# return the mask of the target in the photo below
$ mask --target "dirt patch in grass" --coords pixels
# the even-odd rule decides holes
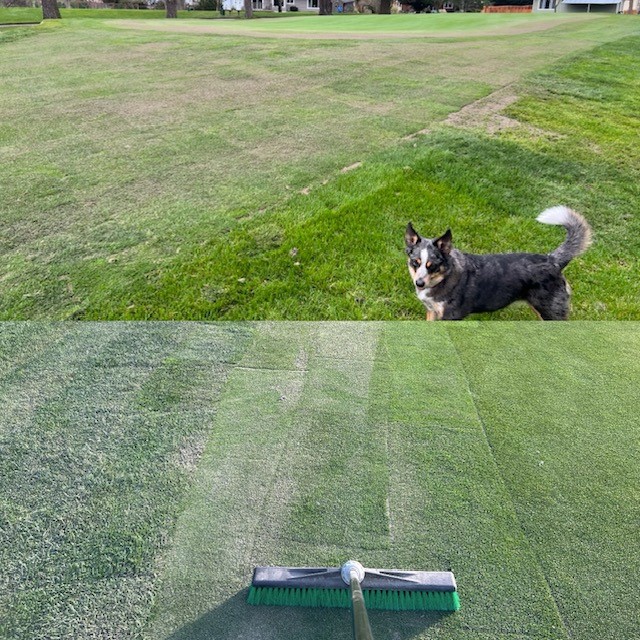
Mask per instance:
[[[513,85],[507,85],[490,94],[467,105],[458,111],[452,113],[444,120],[444,124],[463,129],[479,129],[491,135],[499,134],[506,131],[518,129],[535,138],[543,137],[549,139],[560,139],[562,135],[535,127],[505,115],[504,111],[518,101],[519,97]],[[429,130],[424,130],[403,139],[412,140],[421,135],[429,134]]]
[[[482,127],[490,133],[495,133],[502,130],[521,126],[518,121],[504,115],[502,111],[518,99],[511,86],[507,86],[496,91],[487,96],[468,104],[458,111],[450,114],[445,120],[445,124],[462,128],[471,128]]]

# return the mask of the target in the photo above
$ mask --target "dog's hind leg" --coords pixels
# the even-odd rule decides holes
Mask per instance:
[[[539,320],[543,320],[543,318],[539,311],[530,303],[529,304],[530,308],[531,308],[538,318]]]
[[[530,291],[527,297],[527,301],[539,317],[543,320],[567,320],[570,309],[570,289],[564,277],[560,277],[553,285],[537,289]]]

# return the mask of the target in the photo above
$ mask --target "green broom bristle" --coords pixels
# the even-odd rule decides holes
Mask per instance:
[[[258,587],[250,586],[247,603],[254,605],[274,605],[337,608],[351,608],[351,595],[349,589],[299,588],[269,587]],[[457,591],[410,591],[388,590],[363,590],[366,607],[370,609],[389,610],[409,610],[454,611],[460,609],[459,598]]]

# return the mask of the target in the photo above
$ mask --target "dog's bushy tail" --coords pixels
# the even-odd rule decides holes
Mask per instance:
[[[556,206],[547,209],[540,214],[536,219],[541,223],[564,226],[567,231],[567,236],[564,242],[550,254],[558,263],[562,269],[575,257],[579,255],[587,249],[591,243],[592,233],[590,226],[583,216],[565,206]]]

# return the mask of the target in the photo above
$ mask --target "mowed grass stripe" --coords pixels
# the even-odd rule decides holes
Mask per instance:
[[[200,632],[218,637],[235,637],[251,627],[251,618],[239,593],[249,584],[254,556],[266,561],[257,539],[265,520],[277,528],[278,522],[268,510],[278,503],[272,496],[273,487],[282,477],[279,470],[286,464],[290,443],[296,440],[296,425],[292,417],[306,373],[305,354],[308,333],[301,328],[284,333],[277,325],[262,324],[258,330],[258,335],[228,381],[210,441],[199,467],[194,485],[177,526],[172,551],[166,561],[162,587],[147,638],[198,637]],[[211,610],[218,611],[210,621],[206,616]]]
[[[387,428],[389,448],[389,509],[392,535],[391,552],[385,561],[399,568],[430,570],[453,570],[459,585],[462,608],[460,613],[442,620],[443,638],[509,637],[566,638],[540,569],[525,537],[483,431],[462,367],[444,326],[421,323],[385,323],[377,368],[371,391],[372,410],[370,419]]]
[[[450,326],[448,330],[461,355],[496,458],[513,499],[523,529],[542,566],[572,639],[587,640],[595,637],[610,640],[625,640],[640,636],[638,612],[640,561],[637,538],[640,509],[638,499],[640,450],[638,436],[640,421],[638,416],[640,365],[636,356],[640,348],[640,328],[637,323],[578,323],[571,331],[562,326],[515,325],[508,333],[500,324],[493,328],[474,324],[468,327]]]
[[[334,566],[357,553],[388,547],[388,526],[385,503],[388,484],[385,441],[377,426],[368,421],[369,384],[374,365],[380,325],[356,323],[322,323],[313,325],[310,343],[309,371],[296,419],[306,426],[295,457],[291,462],[291,471],[296,480],[296,489],[291,497],[289,520],[285,535],[297,543],[308,545],[312,549],[322,545],[326,550],[314,559],[307,557],[305,562],[319,562],[321,566]],[[304,562],[304,557],[292,557],[289,551],[287,563]]]
[[[3,336],[16,336],[22,347],[18,352],[10,346],[4,355],[16,364],[2,380],[0,395],[3,411],[0,421],[0,569],[4,578],[0,590],[0,637],[19,639],[45,638],[136,637],[147,619],[154,594],[158,555],[167,543],[183,492],[188,484],[213,419],[216,398],[226,374],[242,350],[248,336],[247,327],[220,327],[191,324],[128,324],[36,325],[2,325]],[[24,358],[30,333],[33,346],[50,339],[49,347],[31,351],[33,358]]]

